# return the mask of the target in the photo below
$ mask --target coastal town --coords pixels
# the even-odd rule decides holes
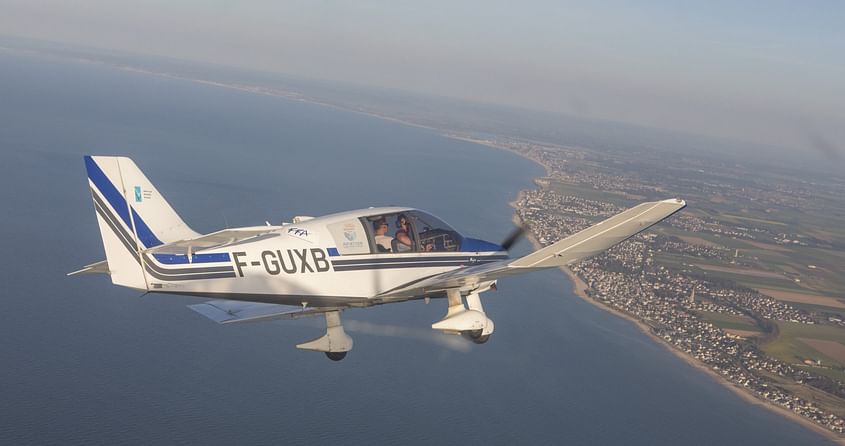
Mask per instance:
[[[637,322],[640,328],[746,393],[840,435],[845,433],[845,384],[834,371],[841,372],[843,365],[811,357],[777,358],[760,347],[778,336],[779,327],[841,328],[842,316],[831,307],[799,305],[767,294],[737,279],[737,272],[752,271],[771,280],[800,285],[801,279],[814,280],[791,270],[780,274],[759,270],[760,259],[724,244],[711,243],[700,238],[741,240],[769,245],[828,246],[835,242],[804,234],[773,230],[771,226],[750,224],[752,218],[737,223],[684,211],[663,224],[661,230],[646,232],[621,244],[606,253],[563,269],[571,276],[580,296]],[[623,210],[632,200],[663,195],[668,188],[659,182],[660,177],[628,165],[626,173],[600,171],[595,157],[608,157],[581,150],[496,139],[482,143],[512,150],[543,165],[547,176],[536,180],[537,189],[523,191],[514,203],[518,221],[529,228],[536,245],[548,245]],[[752,196],[757,206],[772,211],[776,206],[795,205],[808,190],[744,187],[743,201]],[[708,189],[701,180],[694,185],[702,193],[725,198],[736,189],[713,182]]]

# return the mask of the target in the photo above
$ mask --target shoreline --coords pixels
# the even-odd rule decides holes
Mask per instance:
[[[602,310],[629,321],[633,323],[639,330],[656,343],[664,348],[691,367],[700,371],[747,402],[765,409],[796,422],[812,431],[820,434],[837,444],[845,445],[845,438],[827,429],[804,417],[754,394],[721,376],[705,364],[687,354],[653,333],[649,326],[632,316],[589,297],[586,293],[588,286],[580,277],[567,267],[560,267],[559,270],[564,273],[570,282],[573,293],[582,300]],[[548,173],[548,169],[540,163],[516,151],[502,147],[476,142],[481,145],[498,149],[505,150],[530,160],[544,168]],[[543,248],[543,246],[529,229],[525,234],[535,250]],[[517,204],[524,195],[524,191],[519,191],[517,198],[508,203],[512,208],[517,209]],[[515,211],[511,219],[516,226],[523,223]]]
[[[241,85],[195,78],[164,72],[159,72],[128,66],[124,66],[105,63],[109,67],[119,70],[132,72],[238,91],[245,93],[272,97],[293,102],[305,103],[366,116],[402,125],[433,131],[443,137],[499,150],[504,150],[533,162],[542,168],[547,176],[551,173],[548,167],[524,154],[512,149],[457,134],[450,134],[448,130],[391,117],[372,111],[352,109],[313,98],[301,96],[285,91],[261,91]],[[703,372],[748,402],[762,407],[793,420],[821,434],[839,444],[845,445],[845,438],[838,435],[797,414],[748,392],[744,389],[725,379],[702,363],[686,354],[652,333],[649,327],[634,317],[599,302],[586,295],[585,290],[588,286],[566,266],[559,269],[569,278],[573,293],[583,300],[603,310],[634,323],[639,330],[689,365]],[[536,250],[542,247],[530,231],[525,234]],[[85,63],[104,64],[95,60],[70,58],[78,62]],[[522,197],[523,191],[519,191],[517,198],[508,204],[515,209],[518,200]],[[514,213],[513,222],[519,224],[519,217]],[[14,51],[21,49],[9,48]]]
[[[292,102],[306,103],[370,117],[402,125],[433,131],[446,138],[462,141],[500,150],[505,150],[535,163],[548,175],[551,171],[548,167],[524,154],[512,149],[454,134],[446,134],[449,130],[420,124],[388,116],[371,111],[358,110],[312,98],[297,96],[295,92],[281,91],[266,91],[256,90],[248,86],[208,80],[163,72],[158,72],[127,66],[106,63],[91,59],[83,59],[46,54],[51,57],[64,57],[76,62],[105,65],[113,69],[209,86],[234,90],[245,93],[272,97]],[[630,315],[603,304],[589,297],[585,292],[587,285],[566,266],[559,269],[569,278],[573,293],[585,301],[603,310],[634,323],[639,330],[689,365],[704,372],[717,382],[748,402],[759,406],[797,422],[813,431],[822,435],[838,444],[845,445],[845,438],[818,425],[810,420],[747,391],[734,383],[729,381],[696,359],[679,350],[674,346],[652,333],[650,327]],[[542,247],[530,231],[525,234],[536,249]],[[0,47],[0,50],[5,50],[29,52],[44,56],[41,52],[16,48]],[[518,197],[509,204],[515,208],[516,203],[524,192],[520,190]],[[518,223],[519,217],[514,213],[513,220]]]
[[[560,268],[569,280],[574,294],[591,305],[634,323],[640,331],[690,366],[703,372],[711,378],[747,402],[761,407],[792,420],[822,435],[838,444],[845,446],[845,438],[830,431],[808,419],[749,392],[723,377],[696,359],[679,350],[651,332],[651,328],[632,316],[594,300],[586,295],[587,284],[567,267]],[[380,114],[372,111],[351,109],[343,106],[307,97],[293,97],[287,92],[256,91],[242,86],[186,77],[167,73],[133,69],[120,66],[111,66],[114,68],[127,71],[140,71],[145,74],[206,85],[214,87],[237,90],[246,93],[269,96],[294,102],[306,103],[361,115],[406,126],[418,128],[435,132],[442,137],[483,146],[489,148],[506,151],[533,162],[542,168],[546,176],[551,175],[551,169],[523,153],[512,149],[458,134],[453,134],[448,130],[421,124]],[[534,248],[538,249],[542,247],[530,230],[525,233]],[[516,210],[516,204],[524,193],[520,190],[517,197],[508,204]],[[512,220],[516,224],[520,223],[518,216],[514,213]],[[538,178],[533,178],[535,186]]]
[[[573,293],[583,300],[600,309],[632,322],[644,334],[690,366],[705,373],[709,377],[747,402],[769,410],[776,414],[783,416],[839,444],[845,446],[845,437],[830,431],[810,420],[747,391],[734,383],[727,380],[704,364],[652,333],[650,327],[632,316],[594,300],[586,295],[587,284],[567,267],[561,267],[560,269],[569,279]],[[551,169],[523,153],[512,149],[458,134],[453,134],[448,130],[391,117],[373,111],[352,109],[312,98],[302,97],[292,97],[286,92],[278,92],[256,91],[240,86],[149,71],[144,74],[170,78],[217,87],[237,90],[247,93],[269,96],[294,102],[301,102],[366,116],[398,124],[436,132],[442,137],[483,146],[489,148],[506,151],[533,162],[542,168],[546,176],[551,175]],[[525,234],[536,250],[542,247],[529,230]],[[516,204],[524,193],[520,190],[517,197],[508,204],[516,210]],[[516,224],[520,223],[518,216],[514,213],[512,220]],[[117,66],[113,68],[125,70],[128,68]],[[538,178],[533,178],[535,186]]]

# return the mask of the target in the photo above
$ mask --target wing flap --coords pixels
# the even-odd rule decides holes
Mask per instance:
[[[303,308],[284,305],[253,302],[226,300],[216,300],[199,304],[189,305],[190,309],[220,324],[256,322],[285,319],[292,319],[317,315],[330,311],[342,309],[341,307],[325,307]]]

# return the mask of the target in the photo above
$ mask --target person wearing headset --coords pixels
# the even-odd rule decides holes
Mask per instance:
[[[414,244],[411,233],[410,222],[408,218],[404,213],[400,213],[396,219],[396,225],[398,228],[395,234],[396,248],[395,252],[405,252],[412,251]]]

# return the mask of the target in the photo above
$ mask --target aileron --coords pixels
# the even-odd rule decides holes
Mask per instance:
[[[329,307],[299,308],[284,305],[226,300],[216,300],[199,304],[189,305],[189,308],[215,322],[223,324],[271,321],[269,320],[292,319],[306,317],[343,309],[343,307]]]

